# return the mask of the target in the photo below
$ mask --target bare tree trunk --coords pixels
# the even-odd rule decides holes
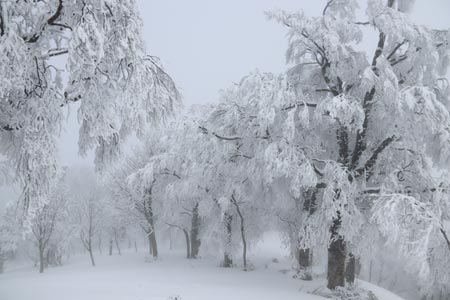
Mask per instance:
[[[94,256],[93,255],[92,246],[90,245],[88,249],[88,250],[90,257],[92,266],[95,266]]]
[[[121,251],[120,249],[118,240],[117,235],[117,231],[114,227],[113,232],[114,230],[114,239],[116,247],[117,251],[118,249],[118,254],[121,255]]]
[[[149,236],[151,249],[153,257],[156,258],[158,257],[158,253],[156,237],[155,230],[153,229],[150,234]]]
[[[339,286],[342,287],[345,285],[345,272],[346,250],[346,245],[343,237],[338,234],[338,230],[341,224],[340,216],[338,211],[338,218],[334,220],[331,229],[331,239],[330,244],[328,248],[328,269],[327,276],[328,282],[327,287],[332,290]]]
[[[138,249],[136,239],[134,242],[135,252],[138,252]]]
[[[153,183],[150,188],[146,190],[146,192],[144,198],[144,214],[148,223],[150,229],[149,238],[151,251],[154,258],[158,258],[158,253],[156,235],[154,223],[154,218],[152,206],[152,191]]]
[[[241,213],[239,205],[236,200],[233,194],[232,196],[232,203],[233,203],[235,207],[237,212],[240,219],[241,226],[240,227],[242,243],[243,243],[243,259],[244,271],[247,271],[247,244],[245,234],[244,219],[242,213]]]
[[[109,254],[111,257],[113,250],[113,241],[111,236],[109,244]]]
[[[185,236],[186,246],[187,254],[187,258],[191,258],[191,242],[190,240],[188,231],[185,229],[183,229],[183,232]]]
[[[354,255],[350,252],[348,256],[348,257],[345,270],[345,279],[348,284],[354,284],[356,275],[356,259]]]
[[[0,257],[0,274],[4,273],[4,263],[5,259],[1,256]]]
[[[41,243],[40,241],[39,243],[39,273],[43,273],[44,271],[45,262],[44,247]]]
[[[199,204],[197,202],[192,212],[192,216],[191,231],[190,235],[191,239],[191,249],[190,254],[192,258],[197,258],[198,255],[201,242],[199,238],[200,221],[200,217],[198,212],[198,208]]]
[[[225,213],[224,215],[226,231],[226,243],[225,247],[224,256],[223,267],[228,268],[232,267],[233,263],[230,252],[232,237],[232,215],[228,213]]]
[[[99,235],[98,240],[98,246],[100,255],[102,255],[102,246],[101,235]]]
[[[147,235],[147,236],[149,251],[149,255],[152,255],[152,242],[150,236],[150,234]]]

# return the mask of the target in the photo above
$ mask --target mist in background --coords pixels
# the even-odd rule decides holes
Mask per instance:
[[[296,0],[230,0],[226,1],[194,0],[187,1],[177,0],[137,0],[144,26],[144,36],[148,52],[152,55],[160,57],[167,71],[177,83],[182,94],[185,107],[195,104],[201,104],[218,101],[219,91],[238,81],[250,71],[257,68],[261,71],[278,73],[286,70],[285,51],[287,47],[286,30],[283,26],[267,19],[263,12],[272,9],[283,9],[291,11],[303,9],[307,15],[320,15],[326,1]],[[69,166],[76,164],[93,165],[93,152],[83,158],[78,155],[78,127],[77,114],[78,104],[74,104],[69,107],[67,119],[64,123],[59,144],[61,164]],[[450,28],[450,0],[415,0],[416,4],[411,16],[416,22],[433,28],[442,29]],[[20,193],[20,188],[12,186],[0,186],[0,210],[8,202],[17,198]],[[367,49],[375,48],[375,37],[373,41],[367,40],[361,47]],[[366,1],[360,1],[363,10]],[[361,21],[365,21],[362,10]]]

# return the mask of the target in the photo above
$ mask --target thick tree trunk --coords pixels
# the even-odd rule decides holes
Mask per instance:
[[[190,240],[188,231],[185,229],[183,229],[183,232],[185,236],[186,245],[187,257],[187,258],[191,258],[191,242]]]
[[[343,287],[345,284],[345,273],[346,251],[346,247],[345,242],[343,237],[338,235],[338,230],[341,224],[339,213],[338,214],[338,218],[334,220],[333,224],[331,228],[331,239],[330,244],[328,248],[328,272],[327,276],[328,282],[327,287],[330,289],[334,289],[337,287]]]
[[[312,269],[312,250],[308,248],[304,249],[298,249],[298,256],[299,268],[302,274],[302,278],[300,279],[307,280],[312,280],[311,267]],[[319,190],[323,185],[319,182],[315,187],[311,188],[304,192],[303,197],[304,195],[304,201],[302,209],[309,215],[311,215],[316,211],[317,207],[317,197]]]
[[[301,279],[304,280],[312,280],[311,268],[312,268],[311,250],[308,248],[306,249],[298,249],[298,254],[297,254],[299,266],[299,269],[301,273]]]
[[[190,254],[192,258],[197,258],[198,255],[201,242],[199,238],[200,221],[200,217],[198,211],[198,203],[196,203],[192,212],[192,219],[190,235],[191,239],[191,249]]]
[[[45,262],[44,248],[43,245],[39,245],[39,273],[43,273],[44,272]]]
[[[89,252],[90,257],[92,266],[95,266],[94,256],[93,255],[92,246],[89,246],[88,252]]]
[[[224,252],[224,256],[223,267],[228,268],[232,267],[233,263],[231,256],[230,249],[231,251],[232,233],[232,215],[228,213],[225,213],[224,216],[225,223],[226,237],[226,243]]]
[[[354,284],[356,275],[356,259],[354,255],[350,252],[347,260],[345,272],[345,279],[348,284]]]

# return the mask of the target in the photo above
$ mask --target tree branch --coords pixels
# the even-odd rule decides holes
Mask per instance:
[[[394,135],[385,139],[374,151],[369,159],[368,159],[363,167],[356,170],[357,175],[361,175],[365,173],[366,173],[366,180],[370,178],[373,174],[373,168],[375,165],[379,156],[395,139],[395,135]]]

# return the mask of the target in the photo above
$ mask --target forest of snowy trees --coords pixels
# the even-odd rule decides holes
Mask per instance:
[[[142,36],[142,23],[134,0],[82,0],[24,1],[0,0],[0,155],[0,184],[20,186],[20,199],[11,199],[0,219],[0,272],[21,253],[30,258],[40,273],[53,266],[64,265],[74,255],[82,252],[94,267],[98,255],[120,255],[126,249],[146,248],[147,262],[161,258],[161,244],[178,244],[188,259],[200,259],[208,253],[218,253],[217,266],[252,272],[256,267],[248,257],[248,251],[270,231],[278,231],[282,238],[281,246],[289,249],[298,281],[326,279],[318,294],[335,299],[379,299],[358,286],[356,279],[368,281],[399,294],[423,300],[450,300],[450,89],[448,78],[450,59],[450,32],[415,24],[408,15],[414,0],[327,0],[321,15],[309,16],[301,11],[267,10],[266,18],[286,30],[286,71],[279,74],[250,70],[247,75],[223,89],[216,103],[184,107],[175,80],[165,71],[157,57],[148,54]],[[76,104],[79,127],[79,153],[95,150],[95,168],[60,165],[58,158],[57,142],[67,108]],[[140,140],[134,148],[125,150],[127,138]],[[371,52],[360,45],[374,40]],[[361,18],[362,1],[365,9]]]

